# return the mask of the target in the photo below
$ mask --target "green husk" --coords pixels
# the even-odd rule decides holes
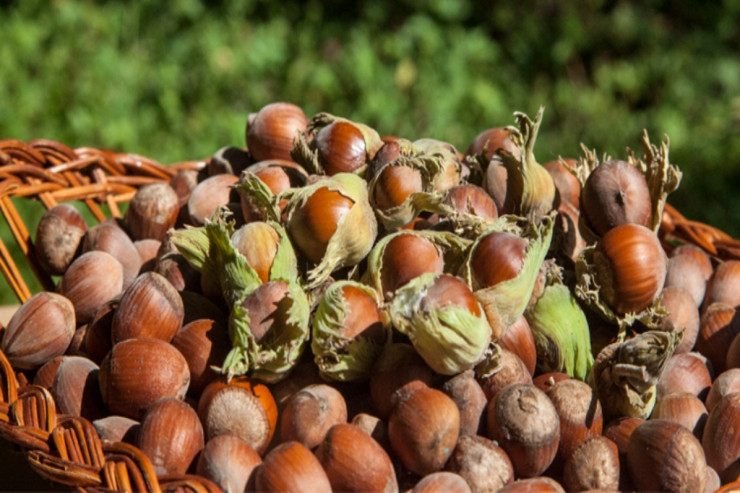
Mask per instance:
[[[360,176],[364,176],[367,168],[367,165],[374,156],[383,143],[377,131],[365,124],[357,122],[324,112],[315,115],[309,123],[306,132],[301,132],[291,151],[291,156],[294,161],[298,163],[311,172],[316,174],[325,175],[326,173],[319,160],[318,153],[313,144],[312,139],[319,130],[337,121],[342,121],[350,123],[356,126],[362,133],[365,143],[366,150],[365,165],[353,172]]]
[[[171,240],[179,252],[183,255],[190,265],[204,275],[212,276],[218,282],[227,305],[231,306],[262,283],[254,270],[232,244],[230,239],[234,231],[233,222],[227,221],[227,212],[221,208],[203,227],[186,226],[184,229],[172,231]]]
[[[532,221],[525,221],[523,227],[515,225],[512,221],[512,216],[503,216],[486,232],[501,231],[518,232],[522,237],[529,240],[522,268],[517,277],[486,288],[479,288],[474,285],[473,277],[470,266],[470,258],[478,242],[483,235],[470,247],[468,257],[463,268],[463,276],[468,284],[473,287],[475,295],[483,308],[489,323],[493,331],[493,341],[497,340],[509,326],[523,314],[531,297],[540,267],[548,251],[552,237],[553,229],[553,214],[542,218],[539,224]]]
[[[297,282],[289,282],[287,295],[277,308],[286,312],[288,316],[282,331],[271,331],[258,343],[255,339],[250,328],[250,322],[246,309],[242,306],[241,301],[233,305],[229,321],[229,331],[232,341],[232,349],[227,356],[220,370],[230,378],[236,375],[248,374],[254,378],[270,383],[279,381],[286,377],[299,360],[308,341],[309,333],[310,305],[306,294]]]
[[[673,354],[682,337],[683,332],[669,332],[652,330],[639,334],[623,342],[615,342],[602,349],[595,359],[592,375],[592,384],[602,405],[605,420],[623,416],[647,419],[652,411],[656,401],[656,385],[669,359]]]
[[[203,273],[208,273],[217,279],[227,305],[230,309],[229,330],[232,341],[232,349],[220,369],[229,378],[247,373],[266,381],[276,381],[284,377],[297,362],[308,339],[310,307],[306,294],[298,283],[296,261],[292,248],[282,227],[276,223],[278,233],[281,238],[276,258],[270,273],[271,280],[284,280],[289,286],[289,294],[281,309],[285,309],[289,315],[285,330],[278,336],[263,339],[259,344],[255,341],[250,328],[250,322],[242,303],[245,298],[262,284],[258,275],[232,243],[230,238],[234,231],[232,223],[226,221],[224,212],[216,214],[205,226],[197,228],[190,227],[173,232],[172,239],[174,245],[192,266]]]
[[[535,119],[531,120],[526,114],[519,112],[513,113],[519,127],[508,127],[510,132],[509,137],[521,150],[521,154],[519,158],[501,148],[497,152],[497,157],[507,169],[507,192],[504,207],[505,211],[524,216],[532,216],[537,220],[549,214],[553,207],[555,196],[555,185],[549,172],[536,161],[534,154],[534,146],[544,112],[544,107],[540,107]]]
[[[433,284],[439,274],[427,273],[414,279],[396,291],[390,303],[389,310],[392,325],[400,332],[408,336],[413,346],[429,366],[438,373],[445,375],[453,375],[472,368],[483,361],[491,343],[491,329],[484,316],[476,316],[467,309],[450,304],[431,308],[425,307],[423,302],[429,286]]]
[[[419,154],[414,156],[402,156],[388,163],[375,173],[368,186],[370,201],[380,222],[386,231],[393,231],[409,224],[423,212],[429,212],[446,216],[454,213],[455,209],[449,205],[445,203],[446,196],[444,192],[436,189],[437,182],[445,169],[445,159],[439,155],[427,155]],[[419,170],[422,181],[422,191],[413,193],[400,205],[387,209],[382,209],[375,206],[374,201],[374,191],[382,171],[389,166],[406,166]]]
[[[409,234],[425,238],[438,247],[442,254],[446,272],[456,274],[461,266],[467,251],[472,242],[453,233],[444,231],[422,230],[402,230],[385,236],[377,241],[367,258],[367,268],[362,278],[363,282],[372,287],[387,299],[391,293],[382,293],[381,273],[383,267],[382,260],[384,251],[387,244],[398,235]]]
[[[349,338],[341,334],[347,314],[347,307],[342,291],[345,286],[351,285],[371,295],[380,305],[379,294],[369,286],[353,281],[343,280],[333,282],[324,293],[316,309],[312,324],[311,348],[320,373],[325,379],[341,381],[355,381],[368,379],[373,365],[385,346],[391,342],[391,327],[388,319],[382,323],[387,335],[382,345],[361,335],[353,338]]]
[[[310,185],[297,189],[291,190],[289,203],[286,208],[288,233],[292,235],[292,219],[296,210],[303,206],[310,196],[319,188],[326,187],[336,191],[352,200],[355,204],[338,222],[336,231],[329,241],[324,256],[318,264],[307,273],[307,289],[313,289],[328,279],[333,272],[341,268],[354,266],[366,257],[374,244],[377,234],[377,222],[372,208],[369,202],[366,182],[357,175],[349,173],[340,173],[330,177],[324,178]]]
[[[244,170],[240,176],[240,181],[232,187],[237,189],[242,197],[246,197],[249,202],[259,211],[263,219],[268,221],[279,222],[281,219],[278,196],[272,193],[268,186],[253,173],[248,170]]]
[[[585,315],[572,293],[561,281],[559,272],[552,272],[548,277],[543,293],[539,296],[533,306],[524,313],[533,334],[537,351],[538,369],[542,372],[563,372],[580,380],[585,380],[594,363],[591,348],[589,326]]]

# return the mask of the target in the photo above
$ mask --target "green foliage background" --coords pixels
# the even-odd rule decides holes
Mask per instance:
[[[682,187],[668,198],[685,216],[717,226],[740,237],[740,210],[736,187],[740,180],[740,0],[544,1],[489,2],[480,0],[270,1],[119,1],[25,0],[0,3],[0,138],[52,138],[73,147],[87,145],[141,153],[165,163],[205,157],[224,145],[245,146],[244,132],[247,115],[272,101],[283,100],[299,104],[309,116],[323,110],[369,124],[383,134],[444,139],[464,150],[477,133],[489,127],[512,124],[516,109],[533,115],[541,104],[547,108],[536,151],[539,161],[582,155],[580,144],[615,157],[624,157],[626,146],[639,150],[643,128],[648,130],[654,143],[669,135],[672,161],[685,172]],[[3,239],[8,244],[8,225],[1,223]],[[28,210],[30,225],[38,211]],[[0,301],[12,299],[2,289]]]

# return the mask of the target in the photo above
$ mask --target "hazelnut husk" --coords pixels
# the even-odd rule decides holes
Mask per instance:
[[[677,423],[660,419],[649,419],[634,429],[629,439],[626,458],[631,479],[638,490],[655,491],[695,492],[704,490],[706,479],[706,468],[707,462],[700,442],[689,430]]]
[[[376,491],[389,493],[398,491],[398,484],[392,461],[384,449],[370,436],[354,425],[345,423],[340,423],[331,427],[325,437],[316,449],[315,454],[325,471],[334,491]]]
[[[152,404],[142,418],[137,438],[138,447],[145,453],[150,460],[157,475],[181,475],[186,473],[196,456],[204,447],[204,434],[202,425],[195,410],[191,406],[179,399],[172,397],[163,397]]]
[[[64,354],[71,342],[75,332],[76,320],[74,307],[71,301],[64,296],[50,292],[41,292],[32,296],[19,307],[9,321],[2,333],[0,347],[13,367],[17,369],[32,370],[38,368],[58,356]]]
[[[421,476],[441,470],[453,451],[459,437],[460,413],[454,401],[442,392],[419,383],[419,385],[407,387],[401,390],[388,422],[388,432],[392,449],[406,469]]]
[[[316,456],[306,447],[299,442],[289,441],[280,444],[268,452],[263,459],[263,463],[254,470],[256,491],[274,492],[295,491],[309,491],[317,493],[331,493],[332,489],[330,481]]]
[[[62,275],[66,270],[80,250],[83,238],[88,228],[83,217],[75,207],[69,204],[63,203],[53,207],[44,213],[37,227],[34,244],[37,257],[45,271],[51,275]]]
[[[143,416],[147,408],[160,398],[170,396],[182,399],[186,394],[190,379],[187,362],[180,352],[172,345],[160,339],[146,338],[133,338],[116,343],[100,364],[100,371],[98,377],[104,402],[111,413],[139,419]]]
[[[342,394],[334,388],[326,384],[313,384],[302,389],[291,396],[288,400],[280,418],[280,436],[282,441],[298,441],[310,449],[314,448],[322,442],[332,426],[341,423],[346,423],[348,418],[346,402]]]
[[[560,438],[560,422],[557,410],[551,401],[543,391],[531,384],[516,383],[503,388],[489,402],[487,410],[487,437],[497,441],[506,452],[511,460],[517,478],[530,478],[540,475],[549,467],[556,455]]]

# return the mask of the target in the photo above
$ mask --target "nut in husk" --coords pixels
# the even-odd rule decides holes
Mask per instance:
[[[491,344],[491,329],[478,302],[469,288],[460,278],[446,274],[425,273],[419,276],[396,291],[389,305],[391,321],[395,328],[409,337],[413,346],[432,369],[441,374],[450,375],[472,368],[484,360]]]
[[[343,381],[365,380],[369,377],[372,367],[386,344],[390,343],[391,331],[387,314],[380,309],[380,301],[378,293],[369,286],[349,280],[333,282],[323,294],[316,309],[312,323],[311,347],[314,355],[314,360],[324,378]]]

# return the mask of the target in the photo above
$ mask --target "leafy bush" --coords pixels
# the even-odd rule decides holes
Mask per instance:
[[[222,2],[187,1],[93,2],[23,0],[2,5],[3,33],[0,45],[0,138],[51,138],[73,146],[87,145],[136,152],[166,162],[206,157],[223,145],[243,146],[246,116],[271,101],[286,100],[300,105],[309,116],[323,110],[370,124],[383,134],[444,139],[464,150],[477,133],[485,128],[513,123],[512,113],[518,109],[533,115],[541,104],[547,108],[536,152],[540,161],[582,155],[580,144],[615,157],[624,157],[626,146],[639,150],[643,128],[647,129],[655,143],[670,135],[672,160],[684,171],[684,184],[669,199],[686,216],[715,225],[740,237],[740,207],[732,186],[740,181],[740,67],[735,48],[740,40],[740,2],[583,0],[579,2],[533,1],[487,3],[480,0],[411,0],[346,2],[309,0]]]

